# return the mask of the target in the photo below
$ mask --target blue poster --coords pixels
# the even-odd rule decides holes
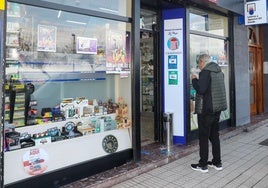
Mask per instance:
[[[177,56],[178,55],[168,55],[168,69],[177,69],[177,58],[178,60]]]

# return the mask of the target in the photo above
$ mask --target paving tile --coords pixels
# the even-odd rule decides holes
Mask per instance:
[[[268,176],[267,173],[265,177],[264,177],[258,182],[252,187],[254,188],[266,188],[268,184]]]
[[[223,170],[219,171],[209,168],[209,172],[204,174],[200,172],[193,171],[190,167],[190,164],[195,163],[199,160],[198,142],[188,146],[173,146],[174,156],[170,157],[160,154],[159,149],[160,146],[155,143],[149,146],[145,146],[144,150],[149,151],[154,154],[150,156],[142,156],[142,161],[138,165],[132,162],[107,172],[86,178],[84,181],[81,180],[62,187],[63,188],[83,188],[87,187],[94,188],[104,188],[108,187],[119,188],[171,188],[228,188],[268,188],[268,146],[263,146],[258,143],[268,138],[268,118],[268,114],[265,116],[261,117],[259,123],[256,119],[256,122],[246,126],[247,132],[243,131],[246,127],[238,127],[230,131],[224,130],[221,134],[221,143]],[[117,176],[113,182],[113,175]],[[118,178],[122,179],[118,183]],[[73,185],[80,185],[76,187]],[[111,183],[117,183],[117,185]],[[211,144],[210,149],[211,152]]]

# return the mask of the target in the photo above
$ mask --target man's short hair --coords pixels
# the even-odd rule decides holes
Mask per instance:
[[[207,54],[200,54],[198,58],[198,60],[199,60],[203,61],[205,65],[211,61],[211,57]]]

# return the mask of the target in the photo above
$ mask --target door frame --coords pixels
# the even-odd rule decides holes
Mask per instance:
[[[154,69],[153,78],[154,76],[154,84],[153,82],[154,88],[154,110],[153,114],[154,122],[154,142],[162,142],[162,136],[163,132],[162,127],[162,110],[161,112],[162,106],[162,92],[161,94],[162,88],[162,83],[161,77],[162,79],[161,64],[160,60],[161,54],[161,47],[160,49],[161,43],[160,38],[161,18],[161,9],[159,9],[159,6],[155,7],[153,7],[141,6],[141,9],[147,10],[155,12],[157,16],[156,19],[156,24],[152,26],[152,30],[144,29],[140,28],[140,32],[143,31],[148,32],[152,34],[154,40],[153,41],[154,56],[153,57],[155,62]],[[141,122],[141,118],[140,116],[140,120]]]

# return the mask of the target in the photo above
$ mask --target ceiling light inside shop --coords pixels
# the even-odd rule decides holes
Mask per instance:
[[[85,22],[81,22],[70,20],[66,20],[66,22],[77,24],[83,25],[87,25],[86,24]]]
[[[60,18],[61,14],[61,10],[59,10],[58,13],[57,17]]]

